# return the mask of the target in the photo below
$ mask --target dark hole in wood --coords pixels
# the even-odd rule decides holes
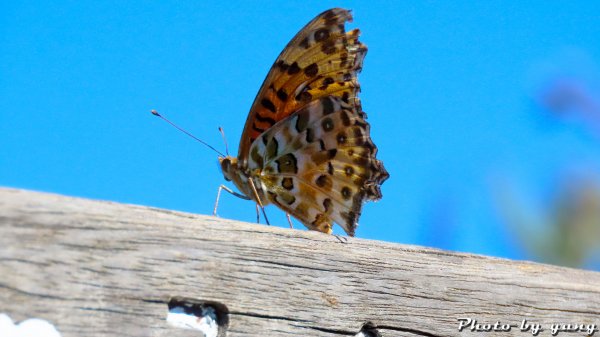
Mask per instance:
[[[178,309],[182,310],[186,314],[195,316],[199,318],[203,317],[204,313],[209,312],[214,312],[216,315],[216,322],[218,326],[218,337],[225,337],[229,322],[229,312],[227,306],[219,302],[207,300],[202,300],[180,297],[172,297],[168,303],[169,312]]]
[[[382,336],[376,328],[375,324],[371,322],[366,322],[361,329],[359,333],[362,333],[362,336],[367,337],[382,337]]]

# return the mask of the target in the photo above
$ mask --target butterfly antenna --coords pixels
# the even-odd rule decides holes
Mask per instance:
[[[203,144],[217,153],[221,156],[225,157],[226,156],[212,146],[196,137],[190,133],[175,124],[163,116],[155,110],[151,110],[151,113],[156,116],[162,119],[180,131],[197,141]]]
[[[224,132],[223,128],[219,126],[219,128],[218,128],[220,133],[221,133],[223,140],[225,144],[225,148],[227,156],[229,156],[228,150],[228,146],[226,138]]]

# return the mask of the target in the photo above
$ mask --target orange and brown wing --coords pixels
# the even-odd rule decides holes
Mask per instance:
[[[353,20],[351,14],[348,10],[336,8],[323,12],[306,25],[288,44],[276,60],[260,89],[251,107],[241,138],[238,155],[241,167],[246,167],[250,146],[256,138],[275,124],[312,101],[327,96],[335,96],[352,105],[361,106],[356,96],[360,90],[356,75],[362,69],[362,62],[367,50],[366,46],[358,41],[359,29],[345,32],[345,22]]]

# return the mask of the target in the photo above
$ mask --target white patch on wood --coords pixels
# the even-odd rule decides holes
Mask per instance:
[[[186,313],[183,307],[175,307],[168,311],[167,322],[176,327],[201,331],[204,335],[204,337],[217,337],[218,333],[217,315],[213,307],[203,307],[201,316],[197,316],[190,313]]]
[[[61,337],[60,333],[56,329],[52,324],[44,320],[35,318],[25,320],[18,324],[15,324],[9,316],[5,314],[0,314],[0,336],[5,337]]]

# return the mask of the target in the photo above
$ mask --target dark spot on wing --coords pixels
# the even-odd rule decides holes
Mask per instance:
[[[363,129],[366,129],[368,124],[365,122],[361,120],[357,119],[358,120],[355,120],[354,124],[358,126]]]
[[[331,159],[335,158],[335,157],[337,153],[337,149],[331,149],[327,151],[328,158]]]
[[[342,101],[346,102],[344,103],[349,103],[349,94],[347,91],[343,93],[342,97]]]
[[[263,167],[264,163],[263,161],[263,157],[258,153],[258,147],[256,146],[254,146],[251,151],[250,157],[256,164],[257,162],[258,167]]]
[[[354,131],[353,129],[355,143],[356,145],[361,146],[364,142],[363,134],[361,129],[359,128],[354,128]]]
[[[308,125],[309,117],[307,113],[302,113],[297,115],[297,118],[295,126],[297,132],[300,133],[306,129]]]
[[[354,174],[354,170],[353,167],[348,165],[344,169],[344,173],[345,171],[346,176],[350,177],[351,176]]]
[[[329,29],[327,28],[322,28],[318,30],[317,30],[314,35],[315,41],[320,42],[326,39],[330,36]]]
[[[316,63],[312,63],[304,69],[304,72],[306,76],[310,77],[314,77],[318,73],[319,69],[317,64]]]
[[[343,125],[347,127],[351,125],[351,121],[350,116],[349,116],[347,111],[346,110],[342,111],[341,116],[341,117]]]
[[[266,147],[266,158],[273,158],[277,155],[278,147],[278,142],[274,136],[268,143]]]
[[[341,189],[341,193],[342,197],[346,200],[348,200],[352,197],[352,193],[351,189],[346,186]]]
[[[281,88],[276,92],[276,96],[282,101],[285,102],[288,98],[288,94],[286,92],[283,88]]]
[[[333,113],[334,111],[334,104],[332,100],[328,97],[325,98],[321,100],[323,107],[323,115],[327,115]]]
[[[293,180],[291,177],[287,177],[282,179],[282,187],[283,187],[288,190],[292,190],[294,187]]]
[[[275,65],[283,72],[287,71],[287,70],[289,67],[283,60],[279,60]]]
[[[322,126],[324,131],[328,132],[332,130],[333,130],[334,126],[333,120],[330,118],[324,118],[322,122]]]
[[[314,130],[310,128],[307,128],[306,131],[306,140],[308,143],[312,143],[314,140]]]
[[[279,195],[282,200],[289,205],[292,205],[296,200],[296,199],[292,194],[288,193],[282,193]]]
[[[331,188],[332,184],[332,181],[330,177],[326,175],[321,175],[316,179],[315,184],[319,187],[327,189]]]
[[[334,79],[330,77],[328,77],[323,80],[323,83],[321,87],[318,88],[322,90],[328,89],[327,88],[328,86],[334,83],[335,83]]]
[[[307,91],[302,91],[295,97],[296,101],[303,102],[308,102],[312,100],[312,94],[311,94]]]
[[[276,108],[272,101],[271,100],[267,98],[263,98],[261,101],[261,105],[267,109],[274,113],[276,112]]]
[[[304,48],[307,49],[310,47],[308,37],[305,37],[300,43],[299,45]]]
[[[323,201],[323,206],[325,210],[325,212],[330,212],[332,208],[333,204],[331,200],[332,199],[326,198]]]
[[[325,143],[323,139],[319,139],[320,149],[322,151],[326,150],[325,149]]]
[[[337,140],[338,144],[345,144],[347,140],[347,137],[345,131],[340,131],[337,136]]]
[[[262,123],[266,123],[270,126],[269,127],[275,124],[277,122],[272,118],[268,117],[264,117],[257,113],[256,116],[256,120]]]
[[[297,63],[298,62],[295,62],[291,64],[287,70],[287,72],[289,75],[293,75],[297,73],[301,70]]]
[[[289,153],[280,157],[276,160],[275,161],[277,165],[278,172],[282,173],[286,173],[297,174],[298,172],[297,160],[295,156],[293,154]]]

